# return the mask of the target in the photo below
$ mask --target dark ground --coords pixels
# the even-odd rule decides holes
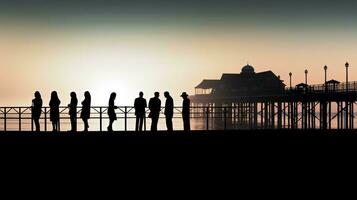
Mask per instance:
[[[2,153],[11,153],[37,155],[50,155],[66,156],[70,157],[79,153],[83,157],[94,157],[99,156],[100,158],[108,156],[116,157],[127,156],[142,156],[146,155],[169,159],[173,155],[180,156],[217,157],[221,158],[227,156],[233,159],[242,156],[260,157],[263,156],[289,157],[306,155],[310,156],[319,154],[320,156],[327,155],[332,156],[339,153],[348,153],[357,152],[357,130],[332,130],[328,131],[316,130],[241,130],[237,131],[195,131],[188,133],[178,131],[176,132],[159,132],[155,133],[147,132],[140,133],[132,132],[92,132],[86,133],[80,132],[76,133],[64,132],[59,133],[43,132],[39,133],[29,132],[0,132],[0,148]]]
[[[50,187],[53,182],[63,187],[77,191],[81,185],[91,186],[95,191],[102,187],[117,194],[122,189],[118,184],[123,183],[126,188],[135,189],[133,195],[141,194],[142,188],[150,188],[148,192],[162,195],[164,188],[175,191],[172,195],[185,194],[191,190],[200,195],[218,191],[218,198],[223,194],[219,188],[232,191],[236,194],[241,194],[236,192],[248,189],[254,191],[251,196],[262,194],[260,188],[272,187],[268,191],[282,195],[282,191],[286,189],[294,190],[294,195],[300,192],[302,188],[316,190],[317,185],[324,183],[334,187],[345,181],[340,178],[348,178],[354,180],[351,172],[355,172],[355,164],[357,149],[357,131],[310,131],[258,130],[256,131],[195,131],[190,133],[178,132],[170,133],[164,132],[152,133],[118,132],[110,133],[104,132],[74,133],[50,133],[12,132],[0,133],[0,174],[10,176],[9,180],[13,180],[15,185],[26,177],[26,187],[33,184],[32,181],[39,179],[43,185]],[[88,188],[83,194],[89,193]],[[339,181],[332,181],[337,177]],[[57,192],[58,188],[51,188]],[[291,184],[298,185],[293,188]]]

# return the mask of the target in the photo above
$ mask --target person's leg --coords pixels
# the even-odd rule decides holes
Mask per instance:
[[[154,131],[154,127],[156,126],[154,126],[155,120],[155,119],[153,116],[151,119],[151,129],[149,130]]]
[[[74,129],[74,121],[73,116],[70,116],[71,127],[70,131],[72,131],[73,133]]]
[[[71,122],[71,131],[74,132],[76,131],[76,120],[75,116],[71,116],[70,118]]]
[[[115,120],[111,119],[110,120],[108,128],[108,131],[111,131],[109,132],[113,131],[112,126],[112,125],[114,121]]]
[[[185,116],[183,120],[184,120],[184,131],[190,131],[190,118]]]
[[[191,131],[190,124],[190,117],[187,117],[187,131]]]
[[[154,116],[153,118],[152,116],[152,122],[151,131],[155,131],[156,133],[157,129],[158,117]]]
[[[173,131],[173,124],[172,119],[174,118],[170,117],[170,131]]]
[[[138,118],[138,128],[137,126],[138,130],[138,131],[142,131],[143,121],[143,119],[140,115]]]
[[[167,117],[165,117],[166,125],[168,131],[169,129],[169,118]]]
[[[84,132],[87,132],[88,130],[88,120],[87,119],[83,119],[84,125]]]
[[[139,129],[139,118],[140,120],[139,116],[136,116],[135,130],[137,132]]]
[[[34,119],[35,126],[36,128],[36,132],[39,132],[40,130],[40,126],[39,119]]]
[[[159,116],[155,117],[155,131],[157,131],[158,130],[157,125],[158,127],[158,123],[159,117],[157,117]]]
[[[54,132],[55,130],[55,123],[56,122],[52,121],[52,127],[53,127],[52,131]]]
[[[88,119],[86,119],[86,125],[87,131],[89,127],[88,120]]]
[[[166,122],[167,130],[169,131],[173,131],[172,118],[170,117],[166,117]]]
[[[77,118],[75,115],[73,118],[73,131],[76,132],[77,130]]]

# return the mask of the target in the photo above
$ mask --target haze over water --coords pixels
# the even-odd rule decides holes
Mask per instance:
[[[0,106],[30,106],[34,91],[39,90],[42,94],[44,105],[48,105],[50,92],[56,89],[63,105],[68,105],[70,91],[76,91],[81,103],[84,90],[89,90],[92,94],[92,105],[107,105],[110,92],[118,92],[117,105],[132,105],[139,91],[144,91],[146,99],[151,98],[156,90],[162,93],[166,90],[171,92],[177,106],[182,105],[179,95],[183,90],[193,95],[195,86],[204,78],[220,78],[222,73],[239,73],[242,66],[248,63],[254,66],[257,72],[271,70],[288,83],[289,78],[288,73],[293,72],[293,84],[304,82],[304,69],[309,69],[308,82],[312,84],[324,82],[323,66],[328,65],[328,78],[344,81],[345,77],[344,62],[349,61],[350,80],[357,80],[357,37],[356,15],[357,2],[349,0],[331,1],[314,0],[288,1],[279,0],[265,1],[261,0],[243,1],[220,0],[140,1],[72,1],[42,1],[38,0],[16,1],[4,0],[0,9],[0,24],[2,28],[0,35],[0,75]]]

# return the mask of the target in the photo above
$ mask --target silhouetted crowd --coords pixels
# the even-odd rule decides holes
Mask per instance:
[[[146,108],[148,107],[150,111],[148,117],[151,118],[151,131],[156,132],[161,110],[161,101],[159,98],[159,92],[155,92],[153,97],[149,100],[148,106],[143,92],[139,92],[139,97],[135,99],[134,104],[135,114],[136,118],[135,131],[142,131],[144,122],[146,115]],[[60,113],[59,109],[61,102],[58,97],[57,92],[53,91],[51,94],[51,98],[49,103],[50,109],[50,120],[52,123],[53,131],[56,132],[59,130],[60,117]],[[36,127],[36,131],[40,131],[40,125],[39,121],[41,116],[43,103],[40,92],[36,91],[34,95],[35,97],[32,101],[32,118]],[[167,131],[173,131],[173,123],[172,121],[174,113],[174,104],[173,99],[167,91],[163,93],[166,99],[164,113],[166,121]],[[90,93],[87,90],[84,94],[84,100],[81,102],[82,106],[80,117],[84,124],[84,132],[87,132],[89,128],[88,121],[90,119],[91,99]],[[71,124],[71,131],[77,131],[77,110],[78,100],[75,91],[70,93],[71,100],[68,105]],[[190,101],[186,92],[182,92],[181,97],[183,98],[182,113],[184,131],[190,131]],[[113,131],[113,124],[117,119],[115,110],[119,108],[115,105],[116,93],[112,92],[110,96],[107,111],[109,118],[109,123],[108,130],[109,132]]]

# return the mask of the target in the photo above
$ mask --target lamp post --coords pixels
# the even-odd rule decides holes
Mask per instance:
[[[325,85],[327,81],[327,70],[328,68],[325,64],[324,68],[325,76]]]
[[[292,87],[292,73],[290,71],[289,75],[290,79],[290,90]]]
[[[306,68],[305,73],[305,83],[307,86],[307,78],[308,70]]]
[[[328,68],[325,64],[324,68],[325,76],[325,92],[327,89],[327,84],[326,86],[327,78],[327,70]]]
[[[345,113],[345,128],[348,129],[348,124],[349,108],[348,102],[346,100],[345,104],[346,106],[345,110],[346,108]],[[345,63],[346,75],[346,93],[348,93],[348,73],[349,63],[347,62]]]
[[[348,92],[348,73],[349,63],[347,62],[345,63],[346,73],[346,92]]]

